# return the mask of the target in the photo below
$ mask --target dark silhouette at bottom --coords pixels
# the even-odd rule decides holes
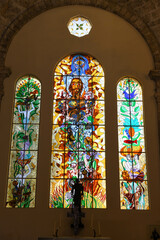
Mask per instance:
[[[84,226],[81,221],[81,218],[85,216],[85,214],[81,212],[81,198],[83,195],[83,187],[81,183],[80,183],[78,179],[76,179],[75,183],[72,187],[71,193],[73,200],[72,210],[71,213],[68,213],[68,217],[73,217],[74,219],[74,223],[72,224],[71,225],[72,228],[74,228],[74,234],[77,235],[78,233],[79,228],[84,228]]]

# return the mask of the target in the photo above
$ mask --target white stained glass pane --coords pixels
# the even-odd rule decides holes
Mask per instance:
[[[73,35],[79,37],[84,37],[82,36],[88,35],[92,27],[88,19],[81,17],[76,17],[74,18],[73,18],[69,21],[68,26],[69,32]]]

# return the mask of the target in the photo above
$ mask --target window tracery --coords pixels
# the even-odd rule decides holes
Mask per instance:
[[[86,18],[79,16],[71,18],[68,24],[68,29],[70,33],[71,34],[77,37],[82,37],[89,34],[92,27],[92,26],[89,20]]]

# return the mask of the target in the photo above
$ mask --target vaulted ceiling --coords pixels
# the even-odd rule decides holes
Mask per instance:
[[[130,23],[133,27],[137,29],[146,41],[147,42],[153,56],[155,69],[151,69],[150,76],[156,83],[156,99],[158,104],[158,108],[159,130],[160,132],[160,0],[0,0],[0,103],[3,96],[3,83],[4,79],[10,75],[11,71],[5,64],[5,60],[8,49],[12,40],[18,31],[28,22],[33,18],[46,11],[50,9],[63,6],[74,5],[79,5],[96,7],[116,14],[124,19]]]
[[[120,16],[129,22],[140,32],[147,42],[150,48],[154,58],[155,64],[155,68],[158,69],[160,68],[160,1],[158,0],[1,0],[0,3],[0,50],[3,51],[3,58],[5,57],[4,54],[8,48],[11,41],[14,36],[19,29],[26,23],[34,17],[43,12],[49,9],[62,6],[71,5],[84,5],[96,7],[112,12]]]
[[[146,41],[152,53],[154,61],[156,71],[160,71],[160,0],[0,0],[0,99],[3,94],[3,79],[9,75],[10,71],[5,65],[5,59],[7,51],[13,38],[20,29],[29,21],[33,18],[42,13],[50,9],[63,6],[72,5],[80,5],[96,7],[104,10],[109,11],[118,15],[130,23],[133,27],[137,29]]]

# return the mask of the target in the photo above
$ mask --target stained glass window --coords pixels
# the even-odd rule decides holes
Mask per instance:
[[[16,84],[14,111],[12,134],[11,147],[10,156],[9,175],[8,184],[7,199],[6,206],[14,208],[27,208],[36,206],[35,205],[36,175],[37,167],[37,158],[38,144],[39,128],[40,106],[41,86],[40,82],[35,78],[30,76],[26,76],[19,79]]]
[[[120,185],[120,192],[121,200],[120,198],[121,209],[134,209],[138,210],[149,209],[148,196],[148,186],[146,164],[145,144],[144,131],[143,108],[142,89],[138,81],[132,78],[126,77],[118,82],[117,89],[118,125],[119,149],[119,163]]]
[[[68,28],[70,33],[75,36],[78,37],[82,37],[89,34],[90,30],[91,30],[92,26],[88,19],[78,16],[80,17],[75,17],[70,20],[68,24]]]
[[[106,178],[105,155],[105,127],[104,104],[104,73],[102,68],[98,61],[92,57],[78,54],[69,56],[63,59],[57,66],[54,73],[54,87],[53,110],[52,146],[51,161],[50,199],[50,208],[67,208],[72,206],[72,202],[71,189],[77,178],[83,184],[84,194],[81,203],[83,208],[106,208]]]

